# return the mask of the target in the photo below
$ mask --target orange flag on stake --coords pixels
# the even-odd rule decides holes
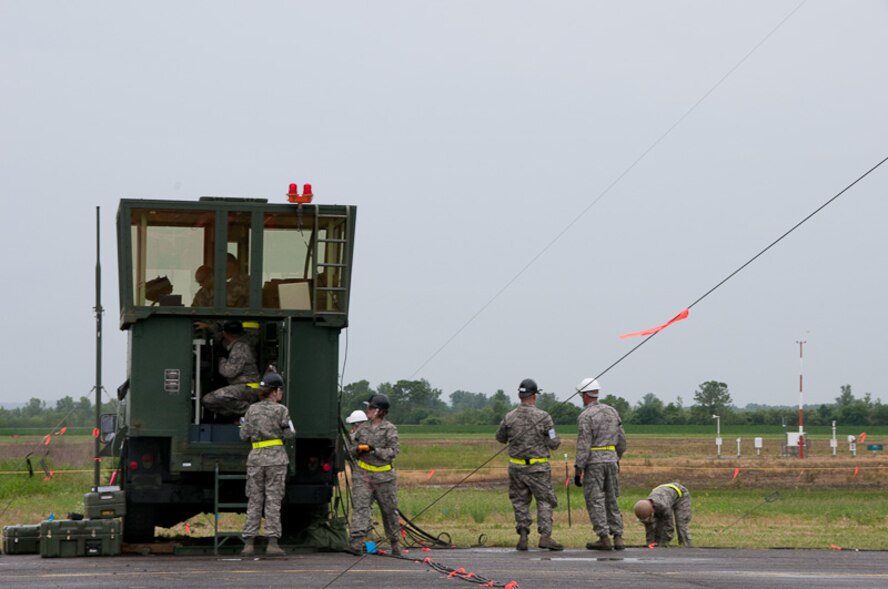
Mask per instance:
[[[431,480],[435,472],[435,469],[431,469],[428,473],[427,476],[427,480]]]
[[[858,475],[859,471],[859,466],[856,466],[854,470],[853,476],[856,477]]]
[[[48,434],[44,436],[43,440],[43,444],[44,446],[48,446],[50,443],[51,439],[51,435],[49,434]]]
[[[738,467],[736,468],[735,469],[733,475],[732,480],[736,479],[739,474],[740,470],[740,468]]]
[[[866,439],[866,433],[864,430],[858,437],[858,442],[860,443],[864,443]]]
[[[689,309],[685,309],[676,316],[664,324],[656,327],[637,332],[620,335],[618,339],[626,339],[631,337],[651,335],[662,330],[663,329],[676,322],[687,318],[689,314]]]

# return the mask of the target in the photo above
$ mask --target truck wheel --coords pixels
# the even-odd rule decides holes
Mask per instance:
[[[125,542],[132,543],[146,543],[153,542],[154,538],[155,525],[154,506],[147,504],[135,504],[131,503],[127,505],[126,514],[123,519],[124,527],[123,538]]]

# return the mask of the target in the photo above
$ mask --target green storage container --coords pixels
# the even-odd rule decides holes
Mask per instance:
[[[109,489],[105,489],[99,488],[98,491],[91,492],[84,494],[84,503],[85,517],[88,519],[106,519],[124,516],[126,512],[125,492],[119,488]]]
[[[3,527],[2,537],[3,551],[6,554],[34,554],[39,553],[40,529],[40,524],[33,525],[10,525]]]
[[[121,554],[121,519],[116,519],[76,520],[57,520],[45,521],[40,524],[40,553],[42,557],[112,556]]]

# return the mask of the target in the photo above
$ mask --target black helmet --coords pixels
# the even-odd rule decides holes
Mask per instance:
[[[524,398],[538,393],[538,387],[535,381],[529,378],[521,381],[518,389],[519,397]]]
[[[260,387],[264,389],[272,389],[283,388],[285,385],[283,378],[277,373],[271,372],[264,375],[260,383]]]
[[[222,328],[224,333],[227,333],[238,336],[243,335],[245,331],[241,322],[237,320],[229,320],[224,322]]]
[[[390,407],[390,403],[388,397],[383,394],[374,394],[364,403],[370,408],[375,408],[383,410],[388,411]]]

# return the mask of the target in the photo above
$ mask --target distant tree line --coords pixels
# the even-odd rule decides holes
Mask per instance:
[[[374,390],[366,379],[344,386],[341,397],[343,417],[355,410],[363,408],[363,403],[374,393],[385,394],[391,400],[390,421],[403,424],[426,424],[497,425],[504,415],[518,404],[517,394],[506,394],[502,389],[489,396],[482,393],[458,390],[449,395],[450,404],[442,400],[442,391],[433,387],[424,380],[402,380],[395,383],[382,383]],[[693,394],[693,404],[686,408],[681,397],[667,404],[651,392],[633,405],[622,397],[610,394],[602,397],[601,402],[612,406],[618,410],[625,424],[654,425],[703,425],[713,423],[713,415],[719,415],[722,425],[784,425],[797,423],[798,407],[776,407],[752,404],[742,408],[734,407],[727,384],[712,380],[701,384]],[[859,399],[854,397],[850,385],[844,385],[834,404],[805,405],[805,424],[810,425],[830,425],[833,420],[843,425],[888,425],[888,406],[868,393]],[[558,399],[554,393],[544,392],[538,396],[537,406],[551,414],[556,425],[575,424],[581,409],[577,396],[566,402]]]
[[[48,406],[46,402],[37,398],[31,398],[26,405],[12,409],[0,408],[0,427],[36,428],[50,428],[60,425],[72,427],[80,426],[89,427],[95,426],[95,405],[87,396],[81,396],[77,402],[70,395],[56,401],[55,406]],[[117,401],[102,404],[102,413],[114,413],[117,409]]]
[[[341,408],[343,418],[354,410],[364,408],[363,402],[376,393],[385,394],[391,400],[390,420],[398,424],[414,424],[497,425],[508,410],[518,405],[517,394],[497,390],[493,395],[459,390],[449,394],[449,404],[442,399],[443,392],[422,379],[383,383],[374,389],[365,379],[344,386],[341,396]],[[693,394],[693,404],[686,408],[681,398],[667,404],[652,393],[647,393],[634,406],[622,397],[610,394],[602,397],[601,402],[616,407],[625,424],[654,425],[677,425],[712,424],[713,415],[719,415],[722,425],[783,425],[797,423],[798,407],[777,407],[753,404],[742,408],[734,407],[727,384],[713,380],[702,383]],[[77,401],[67,395],[50,407],[42,400],[32,397],[25,406],[12,409],[0,408],[0,427],[53,427],[58,424],[70,426],[95,426],[95,406],[88,397],[83,396]],[[850,385],[843,385],[834,403],[805,406],[805,421],[806,425],[830,425],[834,420],[843,425],[888,425],[888,406],[867,393],[861,398],[854,397]],[[581,410],[579,398],[575,397],[566,402],[558,399],[554,393],[542,391],[537,400],[537,406],[551,414],[557,425],[575,424]],[[117,401],[102,404],[102,413],[114,413],[117,409]]]

